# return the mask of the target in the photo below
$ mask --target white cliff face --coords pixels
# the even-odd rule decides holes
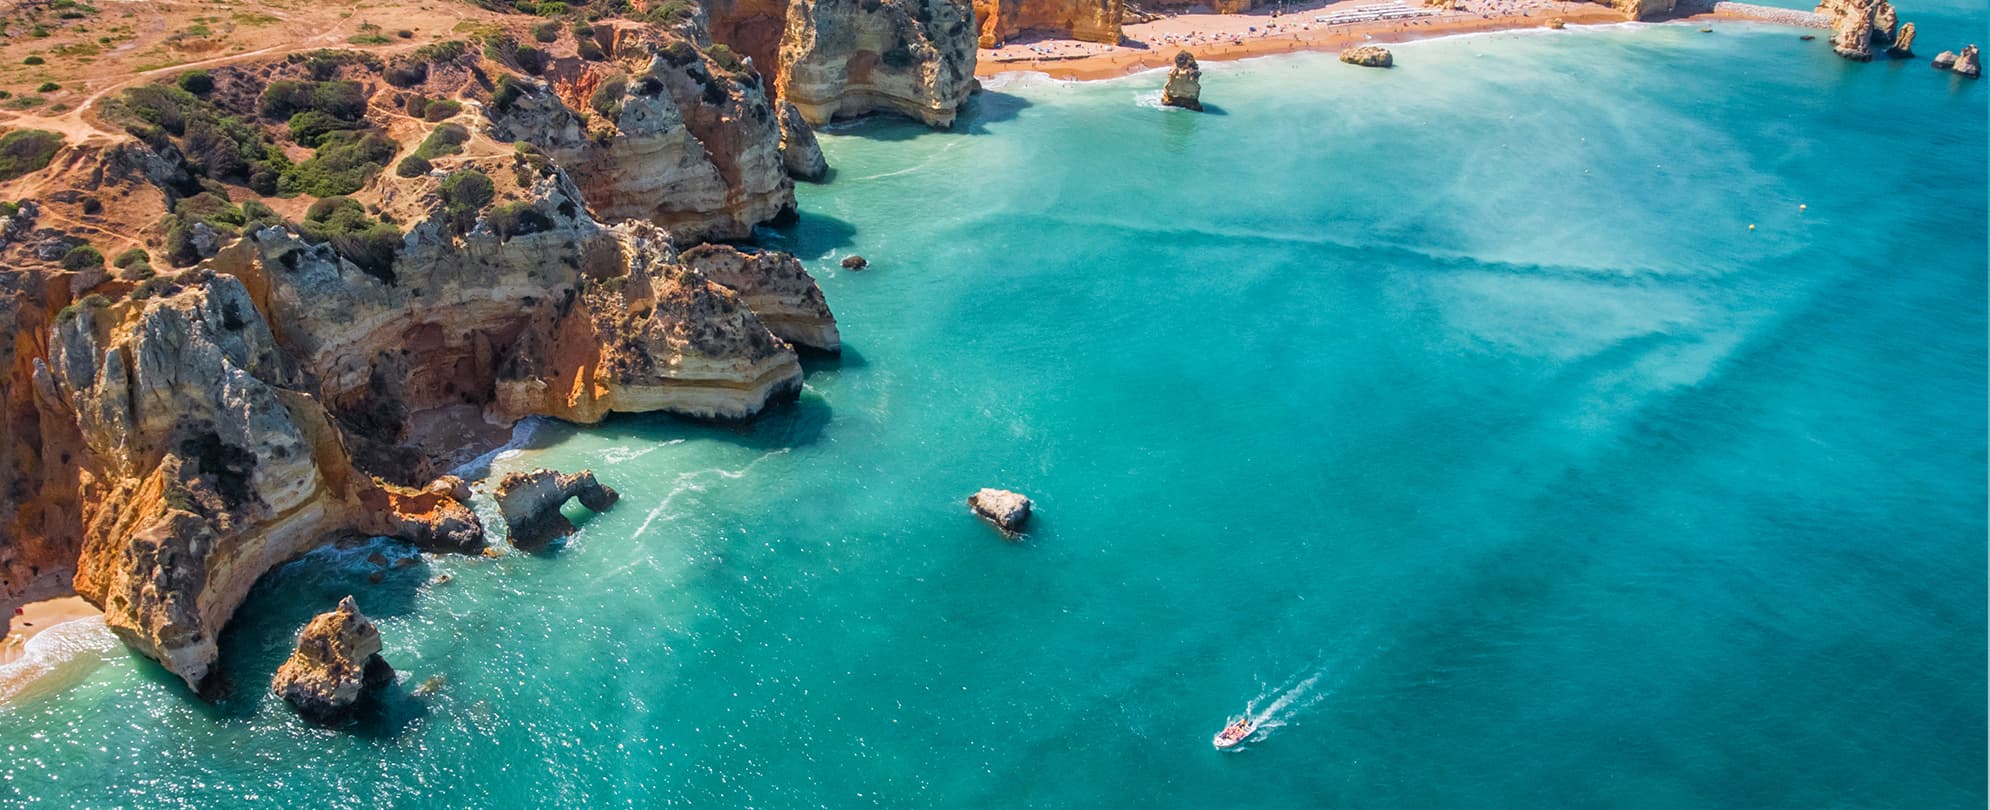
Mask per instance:
[[[792,344],[826,352],[841,351],[840,333],[819,287],[795,256],[772,251],[745,252],[727,245],[703,245],[680,254],[682,262],[711,280],[737,293],[748,307],[774,335]]]
[[[937,127],[948,127],[974,87],[975,37],[972,9],[965,0],[791,0],[787,13],[787,28],[780,43],[777,88],[781,99],[793,103],[807,122],[814,125],[875,112],[897,113]]]
[[[504,109],[488,109],[491,133],[497,140],[533,143],[565,167],[596,216],[609,221],[640,219],[659,225],[683,241],[747,238],[755,225],[793,215],[793,184],[782,161],[780,128],[758,75],[748,70],[728,70],[679,39],[675,48],[632,38],[621,44],[617,70],[628,69],[614,121],[588,120],[548,88],[536,85]]]

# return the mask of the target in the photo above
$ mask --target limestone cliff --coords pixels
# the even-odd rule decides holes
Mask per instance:
[[[793,181],[787,176],[779,148],[781,133],[759,75],[736,64],[723,64],[685,41],[645,29],[644,33],[618,37],[609,64],[591,66],[573,82],[554,85],[519,79],[515,96],[486,107],[491,132],[497,140],[529,142],[553,157],[570,173],[596,215],[606,220],[643,219],[667,229],[681,241],[748,238],[754,226],[794,215]]]
[[[949,127],[974,86],[976,37],[972,9],[965,0],[791,0],[786,12],[786,30],[780,42],[777,87],[781,99],[793,103],[811,125],[877,112],[898,113],[937,127]]]
[[[1022,32],[1039,32],[1086,41],[1117,44],[1121,37],[1123,20],[1127,12],[1124,0],[975,0],[973,7],[978,26],[978,45],[984,48],[996,47]]]
[[[1831,41],[1835,51],[1841,56],[1857,61],[1868,61],[1873,58],[1874,45],[1889,46],[1895,41],[1898,14],[1887,0],[1824,0],[1816,8],[1816,12],[1831,19]]]
[[[699,417],[745,418],[801,386],[795,350],[752,311],[760,301],[779,330],[811,345],[834,342],[834,324],[819,291],[791,258],[771,254],[711,268],[719,281],[681,260],[673,242],[739,234],[793,209],[772,107],[751,70],[731,68],[679,36],[651,33],[617,37],[613,57],[578,67],[548,87],[465,52],[420,71],[390,70],[396,91],[385,90],[381,60],[333,54],[213,68],[205,95],[152,84],[122,102],[133,140],[64,151],[47,171],[6,185],[7,197],[39,197],[0,221],[0,327],[13,337],[0,347],[0,595],[15,597],[58,575],[103,610],[109,628],[199,690],[213,686],[217,639],[255,581],[273,567],[341,537],[390,535],[438,552],[479,550],[484,530],[454,484],[413,489],[462,457],[457,452],[531,414],[591,423],[614,411],[667,411]],[[247,156],[292,175],[308,151],[295,140],[307,116],[269,111],[276,77],[340,111],[356,151],[381,141],[401,170],[351,168],[338,193],[261,202],[255,169],[222,158]],[[434,127],[412,114],[415,94],[456,94],[443,116],[471,125],[424,158]],[[561,94],[586,69],[604,71],[577,104]]]
[[[839,352],[841,345],[837,324],[818,285],[796,257],[773,251],[746,252],[732,246],[707,244],[684,252],[681,257],[683,263],[718,284],[733,290],[774,335],[792,344],[826,352]]]
[[[827,174],[828,166],[812,129],[792,103],[783,101],[779,103],[780,153],[786,170],[793,179],[813,182],[822,180]]]
[[[1678,0],[1607,0],[1607,3],[1624,14],[1627,19],[1637,21],[1657,19],[1675,15],[1680,12]]]

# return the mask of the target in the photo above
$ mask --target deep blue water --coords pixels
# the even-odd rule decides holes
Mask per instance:
[[[843,324],[846,354],[814,363],[803,399],[741,429],[635,417],[584,430],[550,425],[497,467],[592,467],[625,498],[553,553],[488,560],[434,557],[369,586],[364,550],[316,555],[271,575],[224,642],[237,697],[206,708],[155,667],[118,651],[0,710],[0,777],[15,796],[55,806],[383,803],[399,806],[809,806],[1980,807],[1985,806],[1986,88],[1912,63],[1848,64],[1786,29],[1724,24],[1714,35],[1673,26],[1471,37],[1397,47],[1398,69],[1366,72],[1314,55],[1205,66],[1206,115],[1155,109],[1156,74],[1103,83],[995,82],[955,133],[872,120],[824,135],[834,179],[802,190],[803,223],[767,239],[808,259]],[[401,695],[356,731],[311,730],[261,690],[305,619],[350,591],[380,622],[404,691],[444,674],[434,697]],[[1008,544],[965,512],[963,497],[987,484],[1028,492],[1042,511],[1023,542]],[[1929,54],[1982,28],[1982,8],[1934,9],[1915,18]],[[1209,736],[1248,704],[1272,728],[1239,753],[1213,752]],[[836,268],[853,251],[874,263],[862,274]]]

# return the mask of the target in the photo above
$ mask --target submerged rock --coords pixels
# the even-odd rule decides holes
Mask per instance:
[[[605,511],[620,498],[616,491],[598,482],[590,469],[571,475],[564,475],[549,469],[540,468],[529,473],[519,472],[509,473],[500,480],[494,496],[509,530],[512,544],[521,548],[537,546],[573,531],[574,527],[560,510],[567,501],[577,497],[586,508],[596,512]]]
[[[1183,50],[1176,55],[1174,61],[1175,65],[1169,74],[1161,96],[1161,104],[1198,111],[1204,109],[1199,101],[1200,84],[1199,86],[1200,71],[1198,63],[1190,52]]]
[[[861,270],[868,267],[868,262],[862,255],[852,255],[842,260],[841,265],[844,269],[851,270]]]
[[[1385,48],[1377,46],[1359,46],[1341,51],[1339,55],[1340,61],[1350,64],[1369,67],[1391,67],[1393,63],[1392,53]]]
[[[309,721],[325,725],[337,725],[349,721],[359,704],[394,679],[394,671],[380,654],[381,642],[377,627],[359,611],[350,595],[341,600],[336,609],[313,618],[301,632],[295,653],[278,669],[271,687]]]
[[[1950,51],[1944,51],[1936,55],[1931,62],[1931,66],[1938,70],[1951,70],[1957,59],[1957,53]]]
[[[1028,498],[1015,492],[990,488],[983,488],[968,498],[968,503],[975,514],[992,522],[1005,532],[1014,533],[1031,517],[1034,503]]]

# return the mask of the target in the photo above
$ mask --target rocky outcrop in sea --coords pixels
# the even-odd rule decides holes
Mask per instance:
[[[567,501],[578,498],[589,511],[604,512],[620,498],[616,491],[598,482],[590,469],[569,475],[542,468],[527,472],[511,472],[499,480],[494,496],[507,527],[512,545],[522,548],[534,548],[576,529],[560,510]]]
[[[1815,11],[1831,20],[1831,41],[1834,49],[1840,56],[1857,61],[1868,61],[1872,59],[1874,46],[1887,47],[1895,41],[1898,16],[1891,4],[1885,0],[1823,0]]]
[[[1033,503],[1029,498],[1011,491],[984,487],[968,498],[968,503],[975,514],[993,523],[1004,532],[1012,534],[1020,530],[1032,515]]]
[[[271,689],[293,707],[304,718],[316,724],[336,726],[350,721],[358,708],[378,690],[393,681],[396,673],[381,655],[381,637],[375,625],[358,610],[351,596],[344,597],[334,610],[315,616],[301,632],[295,652],[276,672]]]
[[[827,175],[828,167],[812,128],[802,117],[799,110],[791,103],[783,101],[778,104],[780,141],[779,150],[785,170],[793,179],[812,182],[820,181]]]
[[[1359,66],[1388,68],[1392,66],[1393,60],[1391,52],[1385,48],[1378,46],[1358,46],[1342,50],[1339,54],[1339,60],[1345,63]]]
[[[1182,50],[1174,57],[1174,66],[1170,71],[1162,92],[1161,101],[1163,105],[1198,111],[1204,109],[1199,101],[1200,85],[1199,80],[1201,74],[1198,63],[1190,52]]]
[[[1953,72],[1971,78],[1978,78],[1980,74],[1978,47],[1972,44],[1963,48],[1956,56],[1949,69]]]

